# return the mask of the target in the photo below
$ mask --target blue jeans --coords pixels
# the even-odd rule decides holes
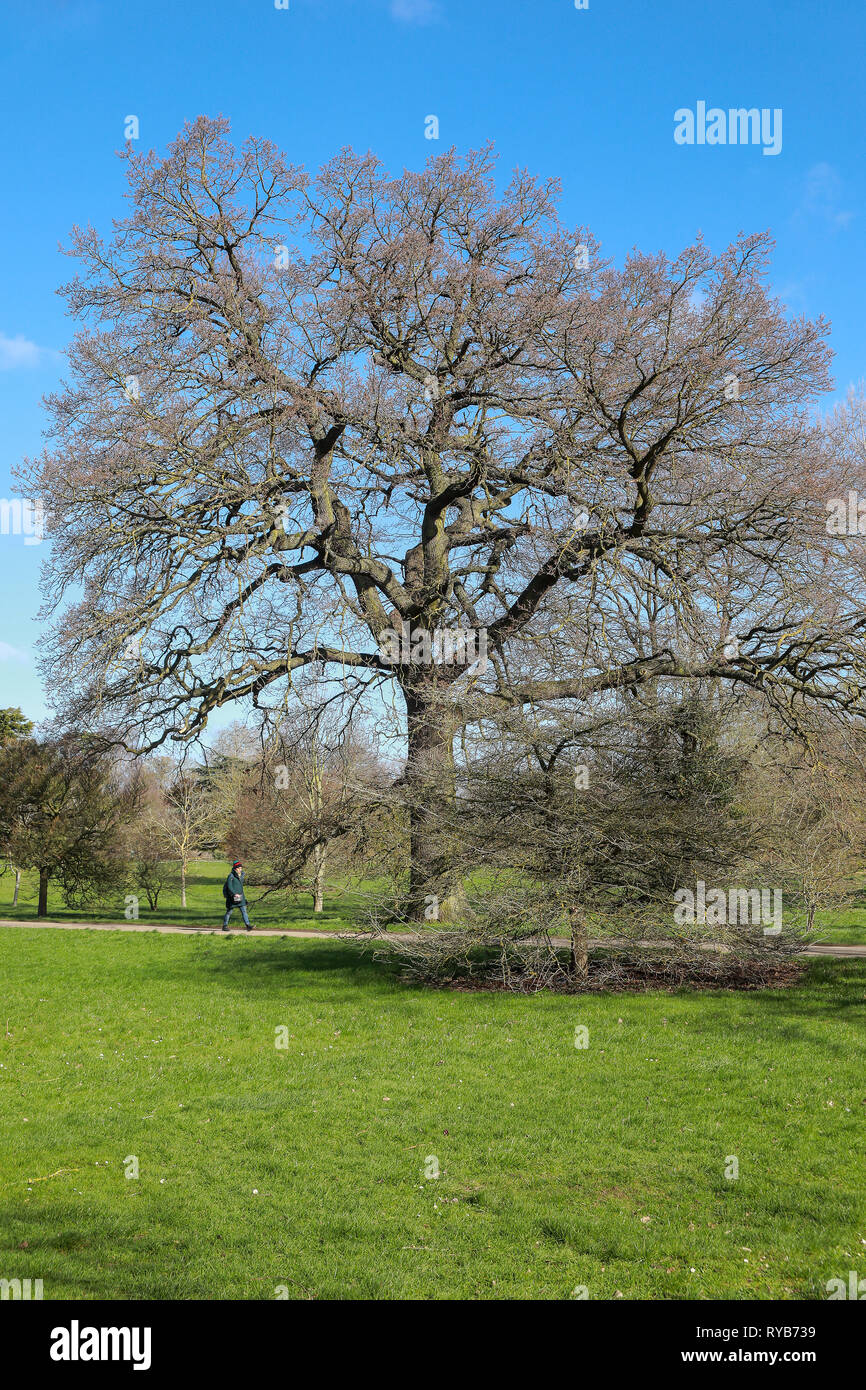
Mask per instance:
[[[231,915],[234,910],[238,909],[241,913],[244,924],[248,927],[250,926],[246,902],[241,902],[243,903],[227,905],[227,909],[224,918],[223,926],[228,927]]]

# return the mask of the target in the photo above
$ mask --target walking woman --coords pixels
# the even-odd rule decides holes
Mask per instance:
[[[249,919],[244,888],[244,870],[240,861],[236,861],[232,866],[231,870],[223,886],[223,893],[226,905],[226,909],[222,929],[228,932],[231,915],[235,908],[239,909],[247,931],[253,930]]]

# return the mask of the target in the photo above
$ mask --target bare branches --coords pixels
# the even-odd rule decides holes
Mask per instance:
[[[198,119],[162,157],[128,157],[130,211],[108,239],[77,229],[71,246],[83,269],[67,290],[71,311],[91,323],[71,347],[69,386],[51,401],[53,443],[28,470],[28,492],[45,497],[56,546],[46,576],[46,604],[58,622],[44,665],[67,719],[104,728],[136,748],[198,737],[213,710],[239,700],[266,714],[289,706],[297,674],[323,662],[331,679],[370,692],[391,681],[407,699],[407,718],[430,730],[433,706],[448,705],[440,754],[463,720],[498,716],[507,705],[586,700],[627,689],[731,686],[775,704],[793,724],[812,703],[862,714],[864,686],[864,559],[826,529],[826,497],[838,495],[853,466],[846,429],[817,424],[813,404],[828,383],[824,322],[789,321],[765,290],[769,238],[747,235],[715,257],[700,241],[675,258],[634,253],[620,271],[604,261],[587,229],[567,229],[556,218],[556,188],[519,172],[500,195],[489,149],[460,158],[453,150],[393,179],[374,158],[344,151],[311,180],[264,141],[232,147],[226,122]],[[460,659],[429,667],[382,659],[382,640],[404,622],[425,634],[468,626],[485,634],[489,657],[483,671]]]

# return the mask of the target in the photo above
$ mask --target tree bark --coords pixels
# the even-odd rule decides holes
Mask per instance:
[[[323,910],[323,876],[327,850],[324,845],[316,844],[313,851],[314,870],[313,879],[314,912],[320,914]]]
[[[411,919],[429,922],[448,918],[456,905],[456,881],[448,866],[448,844],[455,797],[455,773],[453,751],[454,723],[442,690],[432,686],[404,690],[407,704],[408,748],[406,779],[409,802],[410,839],[410,876],[408,910]]]
[[[39,868],[39,885],[38,894],[37,917],[42,918],[48,915],[47,914],[48,873],[46,869]]]
[[[585,916],[578,907],[571,907],[569,912],[571,928],[571,953],[572,971],[576,979],[582,979],[586,977],[588,970],[588,934]]]
[[[182,908],[186,908],[187,904],[186,893],[186,883],[187,861],[182,858],[181,865],[181,904]]]
[[[12,902],[12,908],[16,907],[18,903],[19,890],[21,875],[21,870],[16,868],[15,871],[15,884]]]

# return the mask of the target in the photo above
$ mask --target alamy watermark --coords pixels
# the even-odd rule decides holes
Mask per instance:
[[[57,1326],[51,1332],[50,1358],[54,1361],[72,1361],[131,1362],[134,1371],[150,1369],[151,1362],[152,1331],[150,1327],[83,1326],[74,1318],[69,1327]]]
[[[830,498],[826,504],[827,511],[826,530],[828,534],[841,536],[848,535],[866,535],[866,498],[861,499],[856,490],[849,490],[847,498]]]
[[[393,628],[384,629],[379,638],[379,653],[382,660],[390,664],[450,665],[454,664],[465,665],[480,672],[487,671],[487,630],[463,627],[437,629],[411,628],[408,622],[403,621],[400,632]]]
[[[2,498],[0,502],[0,535],[24,535],[24,545],[37,545],[45,538],[45,510],[43,500],[39,498],[10,499]]]
[[[694,891],[688,888],[677,889],[674,894],[674,921],[676,925],[702,925],[713,926],[736,925],[763,925],[765,935],[779,935],[782,929],[782,893],[780,889],[708,888],[704,881],[698,880]]]
[[[43,1279],[0,1278],[0,1300],[4,1301],[9,1300],[43,1300]]]
[[[716,107],[707,108],[706,101],[698,101],[694,111],[690,108],[678,108],[674,114],[674,141],[681,145],[731,145],[762,144],[764,155],[778,155],[782,148],[782,108],[731,108],[727,110]]]
[[[830,1300],[843,1300],[847,1299],[861,1301],[866,1300],[866,1279],[859,1278],[857,1271],[849,1270],[847,1286],[843,1278],[833,1278],[827,1281],[825,1285]]]

